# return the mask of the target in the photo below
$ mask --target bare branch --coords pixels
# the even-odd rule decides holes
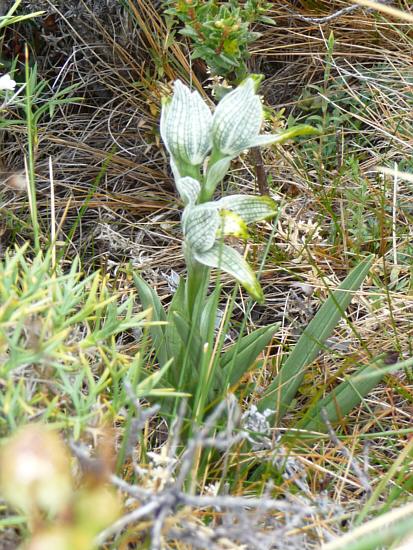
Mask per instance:
[[[331,21],[352,13],[359,10],[363,10],[363,6],[359,5],[352,5],[341,9],[327,16],[323,17],[312,17],[304,16],[284,6],[284,10],[291,14],[294,18],[303,21],[307,23],[316,24],[325,24]],[[393,4],[392,0],[378,0],[378,3],[385,4]],[[370,12],[375,10],[371,8],[366,11]]]

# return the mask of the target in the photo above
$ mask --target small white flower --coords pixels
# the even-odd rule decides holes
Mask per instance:
[[[160,453],[151,452],[147,452],[147,455],[155,466],[166,466],[175,464],[177,461],[176,459],[169,456],[168,455],[166,446],[162,448]]]
[[[214,483],[208,484],[205,488],[204,492],[206,496],[211,496],[215,497],[218,495],[220,487],[220,482],[216,482]]]
[[[192,92],[181,81],[177,80],[174,85],[174,93],[171,100],[164,102],[161,115],[160,132],[166,148],[177,164],[181,162],[197,166],[202,164],[212,146],[211,134],[212,116],[210,110],[197,91]]]
[[[254,450],[260,450],[271,447],[271,427],[268,418],[273,415],[275,411],[266,408],[262,413],[258,411],[257,407],[253,404],[249,409],[243,413],[241,421],[244,429],[247,430],[244,434],[246,439],[251,443]]]
[[[0,77],[0,90],[10,90],[10,91],[14,90],[17,84],[10,76],[10,75],[6,73]]]

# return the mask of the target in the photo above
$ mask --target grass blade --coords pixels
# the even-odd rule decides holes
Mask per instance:
[[[379,383],[385,374],[385,372],[382,368],[384,365],[384,357],[378,357],[371,364],[365,366],[350,376],[340,384],[323,399],[316,402],[307,412],[297,427],[305,430],[322,432],[326,430],[326,426],[320,411],[324,410],[329,421],[334,424],[342,419],[354,408],[359,405],[365,395],[366,395]]]
[[[237,383],[240,379],[249,369],[262,351],[270,342],[273,336],[279,327],[279,322],[270,326],[262,327],[243,337],[231,346],[223,355],[221,361],[221,367],[224,380],[231,386]]]
[[[296,393],[303,379],[306,367],[316,358],[325,341],[331,334],[350,303],[354,292],[360,287],[370,269],[373,259],[371,255],[353,269],[340,286],[338,290],[334,291],[326,301],[306,328],[277,376],[260,401],[258,405],[261,410],[268,408],[275,410],[277,421],[283,416]]]
[[[173,360],[170,368],[173,380],[179,380],[179,370],[180,366],[178,362],[182,348],[182,340],[177,329],[175,322],[174,313],[176,312],[181,315],[183,315],[185,304],[185,280],[180,279],[179,284],[169,306],[167,314],[167,324],[164,331],[165,335],[166,344],[168,352],[168,357]]]
[[[152,308],[152,321],[163,322],[167,321],[166,315],[163,307],[156,293],[142,278],[139,274],[135,273],[133,275],[134,282],[138,292],[140,301],[143,309]],[[164,326],[150,326],[150,333],[156,353],[158,359],[161,367],[165,365],[169,359],[166,347],[166,342]]]

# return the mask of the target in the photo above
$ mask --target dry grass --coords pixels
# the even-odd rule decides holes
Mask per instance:
[[[262,152],[272,193],[280,198],[283,209],[262,277],[267,305],[253,309],[249,321],[257,325],[279,320],[283,327],[270,350],[265,370],[252,373],[258,387],[265,388],[279,368],[284,353],[309,321],[326,293],[326,284],[337,285],[357,259],[370,252],[377,254],[374,269],[326,349],[312,366],[289,419],[293,420],[314,396],[314,387],[319,397],[346,374],[380,353],[386,352],[411,357],[413,320],[411,227],[413,194],[411,182],[377,175],[381,164],[409,172],[412,166],[413,44],[409,23],[360,9],[322,25],[306,22],[290,13],[320,17],[349,4],[345,2],[319,2],[319,13],[304,7],[305,2],[273,1],[270,13],[276,24],[262,29],[262,37],[253,45],[250,71],[265,73],[262,93],[268,106],[303,122],[316,114],[327,124],[324,139]],[[183,269],[176,198],[158,131],[160,98],[176,77],[190,79],[199,90],[204,90],[204,72],[189,62],[189,44],[177,39],[167,48],[167,30],[160,14],[160,2],[129,0],[125,2],[95,2],[94,10],[87,2],[23,2],[23,6],[47,9],[47,17],[30,26],[21,24],[13,33],[14,49],[28,38],[41,75],[49,81],[40,101],[46,101],[57,90],[76,84],[73,95],[83,100],[57,107],[52,117],[46,116],[39,122],[36,161],[39,215],[43,229],[43,244],[47,243],[50,214],[50,157],[52,161],[60,242],[71,241],[65,252],[65,261],[80,253],[85,273],[99,266],[110,275],[114,287],[125,284],[121,274],[129,261],[146,274],[166,301],[170,294],[165,274]],[[271,431],[272,445],[254,453],[240,445],[227,453],[226,463],[216,462],[204,475],[209,481],[226,474],[233,495],[247,495],[263,488],[262,480],[275,479],[274,497],[297,493],[319,509],[296,525],[283,530],[283,543],[290,548],[317,548],[355,519],[370,496],[352,464],[357,463],[375,488],[408,444],[412,431],[413,380],[409,371],[390,374],[339,427],[339,437],[348,454],[329,435],[307,444],[296,442],[289,459],[295,469],[282,478],[277,465],[280,450],[276,442],[285,425]],[[1,250],[30,236],[27,195],[3,184]],[[25,126],[13,125],[1,134],[0,162],[7,174],[23,169]],[[370,514],[384,505],[390,494],[409,480],[409,454],[365,513]],[[228,187],[244,192],[256,190],[252,160],[247,155],[235,167]],[[180,525],[179,536],[169,542],[171,548],[191,548],[191,537],[184,541],[185,525],[190,536],[205,512],[194,510]],[[233,543],[215,543],[205,524],[205,544],[225,548],[244,548],[228,526]],[[335,42],[329,77],[325,80],[327,38],[334,31]],[[255,254],[259,256],[270,230],[264,225],[256,235]],[[408,488],[395,497],[392,506],[412,498]],[[274,528],[259,548],[274,548]],[[216,529],[226,525],[217,514],[208,518]],[[245,304],[239,300],[235,318],[242,318]],[[392,3],[412,13],[408,0]],[[276,525],[281,515],[273,515],[265,521]],[[322,151],[327,140],[330,145],[328,158]],[[255,397],[244,396],[245,406]],[[199,479],[200,492],[207,490]]]

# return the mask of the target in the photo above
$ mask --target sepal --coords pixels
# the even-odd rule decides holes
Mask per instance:
[[[176,180],[176,186],[179,194],[181,198],[185,205],[190,205],[195,204],[198,198],[201,188],[200,183],[195,179],[191,177],[187,176]]]
[[[213,246],[215,242],[217,233],[221,223],[219,213],[214,203],[206,203],[200,205],[190,206],[185,209],[183,217],[183,231],[187,243],[192,251],[203,251],[207,250]]]
[[[250,147],[251,138],[258,135],[262,122],[263,114],[262,105],[260,99],[255,93],[255,82],[249,78],[231,92],[226,95],[219,103],[214,114],[212,124],[212,130],[214,149],[218,151],[223,155],[233,158],[240,154],[242,151]]]
[[[267,196],[235,195],[231,195],[222,198],[216,202],[218,207],[230,210],[242,218],[246,224],[264,220],[275,216],[277,210],[277,206],[274,200]]]
[[[229,274],[239,282],[243,286],[253,299],[260,303],[264,303],[264,297],[262,289],[252,269],[240,254],[232,248],[222,243],[215,243],[213,247],[205,251],[194,251],[194,257],[200,263],[206,266],[220,269]]]
[[[177,80],[174,85],[174,93],[171,99],[164,100],[162,106],[160,128],[161,136],[168,151],[173,158],[177,166],[181,163],[197,166],[201,165],[212,146],[211,133],[212,115],[210,110],[197,91],[192,92],[181,81]]]

